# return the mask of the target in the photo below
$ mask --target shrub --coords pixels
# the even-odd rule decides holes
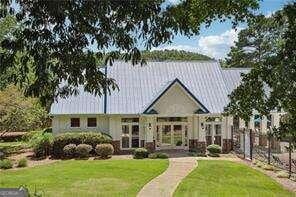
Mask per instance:
[[[31,141],[33,149],[34,154],[37,158],[41,157],[45,157],[50,155],[52,149],[53,139],[53,135],[49,133],[44,133],[44,134],[33,137],[33,139]]]
[[[212,144],[208,146],[207,149],[209,153],[209,156],[215,157],[219,157],[219,155],[221,152],[221,148],[220,146],[215,144]]]
[[[221,156],[217,153],[209,153],[208,156],[213,157],[218,157]]]
[[[76,144],[70,144],[66,145],[63,149],[64,155],[69,158],[73,158],[75,156],[76,150]]]
[[[135,148],[134,155],[134,159],[140,159],[147,158],[149,153],[148,154],[148,150],[145,148],[137,148],[136,150]]]
[[[281,171],[277,173],[277,177],[280,178],[289,178],[289,174],[288,173],[284,171]]]
[[[108,143],[112,142],[110,137],[106,135],[101,133],[87,132],[77,133],[69,132],[67,133],[62,134],[55,136],[55,137],[53,141],[53,156],[58,158],[63,156],[63,149],[66,145],[70,144],[74,144],[78,145],[79,144],[88,144],[95,148],[97,144]]]
[[[13,165],[12,161],[8,159],[3,159],[5,160],[0,160],[0,169],[9,169],[13,167]]]
[[[45,128],[43,131],[43,133],[52,133],[52,128],[50,126],[49,128]]]
[[[78,157],[82,158],[86,158],[88,157],[90,152],[91,152],[92,148],[92,146],[87,144],[81,144],[77,145],[76,149],[76,153],[78,156]]]
[[[19,160],[17,166],[18,167],[27,167],[27,159],[25,158],[23,158]]]
[[[169,157],[166,153],[163,153],[159,152],[157,153],[153,153],[149,154],[148,158],[153,159],[165,159]]]
[[[96,153],[102,158],[107,158],[112,155],[113,155],[114,151],[114,149],[112,145],[110,144],[98,144],[95,149]]]

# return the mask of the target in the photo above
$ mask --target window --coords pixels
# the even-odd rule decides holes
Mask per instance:
[[[215,135],[218,136],[222,134],[221,129],[221,124],[216,124],[215,127]]]
[[[87,127],[96,127],[97,125],[97,119],[95,118],[88,118],[87,121]]]
[[[80,118],[71,118],[71,127],[80,127]]]
[[[123,118],[121,119],[122,125],[122,129],[121,144],[122,148],[137,148],[140,146],[139,141],[139,118]]]

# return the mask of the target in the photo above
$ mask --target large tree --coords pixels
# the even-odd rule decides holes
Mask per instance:
[[[236,63],[237,66],[245,66],[248,62],[252,67],[251,71],[243,76],[241,85],[231,93],[230,97],[231,101],[227,109],[228,113],[240,116],[246,121],[249,121],[249,118],[252,114],[253,110],[256,110],[263,115],[269,114],[272,110],[283,109],[287,114],[283,120],[279,129],[278,136],[283,139],[289,136],[292,144],[296,145],[296,126],[295,122],[296,118],[296,34],[296,2],[288,5],[281,11],[277,13],[271,18],[258,20],[257,31],[260,32],[262,28],[266,33],[263,37],[255,35],[246,37],[246,43],[258,41],[251,50],[251,56],[247,53],[243,52],[239,62],[237,56],[232,54],[231,59],[227,60],[231,63]],[[264,29],[268,26],[267,21],[273,21],[266,31]],[[235,48],[240,50],[241,46],[235,46]]]
[[[104,88],[117,88],[113,79],[106,78],[100,68],[103,63],[112,63],[113,59],[120,53],[126,61],[130,61],[134,64],[142,61],[141,54],[138,48],[144,48],[148,50],[152,47],[156,47],[162,44],[171,42],[174,36],[179,33],[186,36],[190,36],[198,34],[201,24],[210,25],[212,21],[217,19],[224,20],[228,18],[232,19],[234,25],[250,16],[252,9],[258,8],[258,0],[221,0],[217,1],[199,0],[185,0],[175,4],[171,4],[162,0],[129,0],[121,1],[117,0],[83,1],[79,0],[61,1],[0,0],[0,19],[6,16],[8,12],[16,17],[17,21],[22,24],[22,28],[15,32],[13,37],[4,40],[1,46],[7,50],[0,54],[1,65],[0,72],[4,72],[15,65],[17,54],[21,54],[20,58],[22,65],[19,76],[25,82],[30,65],[33,70],[35,77],[33,81],[26,90],[26,94],[40,97],[46,100],[54,95],[67,95],[74,92],[74,88],[82,84],[86,91],[101,95]],[[67,86],[59,86],[62,81],[67,81]],[[105,56],[106,52],[110,55]]]

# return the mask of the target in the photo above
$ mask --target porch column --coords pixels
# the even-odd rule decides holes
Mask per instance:
[[[266,116],[262,116],[261,128],[261,132],[262,134],[266,134],[267,132],[267,117]]]
[[[222,128],[222,134],[223,138],[222,151],[224,153],[229,153],[231,151],[232,147],[232,132],[231,132],[233,121],[231,116],[226,116],[228,117],[223,117]]]
[[[198,126],[197,124],[198,130],[198,139],[196,147],[198,152],[205,154],[206,152],[206,147],[205,130],[205,117],[199,116],[197,118],[198,122]]]
[[[147,117],[146,127],[145,129],[146,133],[145,138],[145,148],[150,152],[154,152],[155,150],[155,143],[153,139],[154,127],[155,127],[154,122],[154,118],[152,117]]]
[[[191,116],[193,117],[188,117],[189,123],[188,121],[189,125],[188,123],[189,128],[188,132],[189,142],[189,150],[192,151],[196,150],[197,146],[198,138],[198,130],[199,124],[198,117],[195,115]]]

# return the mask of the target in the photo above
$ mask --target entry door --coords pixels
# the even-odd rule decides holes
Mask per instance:
[[[165,147],[169,147],[172,146],[172,129],[171,125],[162,125],[161,128],[162,126],[161,135],[161,146]]]
[[[182,147],[183,145],[183,131],[182,127],[184,126],[180,125],[172,125],[173,127],[173,145],[176,147]]]

